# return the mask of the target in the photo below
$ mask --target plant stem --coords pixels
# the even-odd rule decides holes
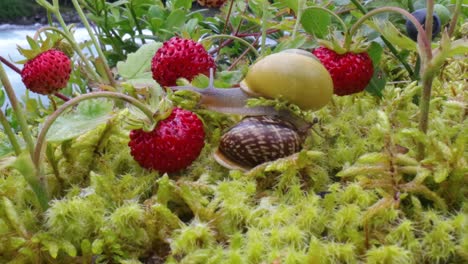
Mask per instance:
[[[269,2],[265,1],[263,3],[263,9],[262,16],[261,21],[262,19],[261,34],[261,55],[265,54],[266,48],[267,29],[268,11],[268,3]]]
[[[450,38],[453,34],[454,33],[458,18],[459,15],[461,11],[462,1],[463,0],[456,0],[455,7],[452,19],[450,23],[449,29],[448,30],[448,34]]]
[[[21,153],[21,149],[16,137],[3,111],[0,108],[0,123],[1,123],[8,138],[13,148],[15,153],[17,156]]]
[[[294,39],[296,35],[299,28],[300,22],[302,16],[303,10],[304,12],[305,1],[303,0],[299,0],[298,3],[298,11],[296,15],[296,22],[293,29],[292,35],[292,39]]]
[[[135,26],[137,30],[140,35],[143,35],[143,32],[140,25],[139,25],[136,14],[133,8],[133,3],[131,0],[129,4],[126,4],[127,8],[130,12],[130,14],[135,24]],[[141,38],[142,42],[142,44],[146,44],[146,42],[144,38]]]
[[[235,40],[237,40],[245,45],[254,52],[257,57],[261,56],[260,55],[256,49],[250,43],[243,39],[235,36],[225,34],[222,34],[218,35],[213,35],[200,40],[200,42],[218,38],[225,38]]]
[[[0,79],[4,87],[11,104],[13,110],[17,118],[27,147],[32,157],[34,150],[34,142],[28,125],[26,119],[24,115],[24,111],[21,106],[17,98],[13,88],[4,69],[2,64],[0,64]]]
[[[43,147],[46,141],[46,135],[48,131],[54,122],[64,111],[73,106],[74,106],[83,101],[96,98],[105,98],[120,99],[129,102],[143,112],[150,120],[154,120],[154,113],[145,105],[136,99],[121,93],[109,92],[93,92],[75,97],[61,106],[48,117],[44,123],[42,128],[38,136],[37,143],[33,151],[32,159],[35,166],[36,166],[38,177],[41,183],[45,185],[45,178],[42,174],[41,169],[41,156],[43,151]]]
[[[57,7],[56,9],[51,10],[54,14],[62,27],[64,34],[68,36],[67,40],[69,40],[73,48],[77,53],[81,59],[85,64],[85,65],[89,72],[97,82],[103,82],[102,78],[96,73],[87,57],[84,55],[81,49],[78,45],[76,40],[73,35],[68,28],[59,11]],[[60,30],[56,29],[55,30],[55,31],[60,32]]]
[[[102,60],[108,76],[111,86],[115,87],[116,85],[115,80],[111,73],[107,60],[101,48],[101,46],[92,30],[90,25],[77,0],[72,0],[72,2],[83,24],[87,30],[89,35],[95,46],[98,53]]]
[[[426,14],[425,27],[426,33],[426,37],[428,40],[432,40],[433,19],[434,5],[434,0],[427,0],[426,8],[427,10]],[[429,57],[428,60],[430,59]]]
[[[54,94],[57,98],[59,98],[64,101],[65,101],[65,102],[70,100],[68,97],[61,93],[58,92]]]
[[[422,89],[422,94],[420,102],[420,113],[419,128],[423,133],[427,133],[428,125],[430,103],[432,86],[433,78],[432,76],[428,77],[423,75],[422,81],[423,91]],[[423,143],[419,143],[418,146],[418,159],[422,160],[425,154],[425,147]]]
[[[21,70],[15,65],[6,59],[4,57],[0,56],[0,61],[6,65],[11,69],[16,72],[16,73],[21,74]]]

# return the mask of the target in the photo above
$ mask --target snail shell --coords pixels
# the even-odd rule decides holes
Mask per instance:
[[[283,98],[290,102],[295,104],[305,110],[317,110],[323,107],[330,101],[333,94],[333,82],[329,73],[323,65],[313,56],[302,50],[287,50],[279,53],[268,55],[251,66],[245,78],[240,84],[242,90],[248,94],[254,96],[262,96],[268,98]]]
[[[247,170],[262,163],[285,157],[300,151],[302,143],[302,138],[291,123],[274,116],[251,116],[245,118],[235,126],[231,128],[221,137],[219,146],[214,155],[215,160],[221,165],[230,169],[234,169]]]

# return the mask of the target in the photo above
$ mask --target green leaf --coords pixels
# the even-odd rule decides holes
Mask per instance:
[[[386,83],[386,78],[384,72],[378,68],[374,68],[374,74],[368,85],[365,90],[375,96],[381,97],[383,96],[382,92],[385,87]]]
[[[303,35],[298,35],[294,38],[290,37],[283,40],[275,47],[274,52],[275,53],[279,52],[283,50],[290,49],[294,49],[302,47],[306,42],[307,41],[307,37]]]
[[[129,54],[126,61],[117,63],[117,68],[118,72],[123,78],[128,80],[133,79],[152,79],[151,74],[151,61],[153,57],[156,52],[163,44],[159,42],[151,42],[153,43],[146,44],[142,46],[134,53]]]
[[[374,68],[378,66],[380,62],[382,54],[383,54],[383,49],[378,43],[374,42],[372,42],[369,47],[367,51],[373,63],[374,67]]]
[[[177,30],[184,25],[185,21],[186,12],[185,11],[181,9],[177,9],[170,13],[166,20],[164,25],[164,29],[168,30],[173,34],[175,30]]]
[[[464,38],[466,39],[458,39],[451,43],[451,47],[449,52],[448,55],[449,56],[451,57],[459,55],[464,55],[468,54],[468,39]]]
[[[120,1],[116,1],[112,3],[110,3],[110,7],[116,7],[129,3],[129,1],[127,0],[118,0]]]
[[[46,191],[43,187],[39,180],[36,176],[36,168],[30,156],[29,152],[25,151],[18,156],[15,161],[12,165],[12,167],[18,170],[23,176],[35,193],[41,206],[43,210],[47,209],[49,199]]]
[[[192,0],[175,0],[173,4],[173,8],[176,9],[181,8],[185,8],[186,10],[190,10],[192,6]]]
[[[299,5],[298,2],[300,1],[296,0],[283,0],[284,3],[287,7],[291,9],[296,13],[298,12]]]
[[[399,47],[399,48],[413,51],[417,51],[417,47],[416,43],[405,35],[400,32],[393,24],[387,21],[377,20],[379,19],[373,19],[373,21],[368,21],[366,24],[373,29],[379,32],[383,36],[391,43]]]
[[[320,38],[325,37],[328,33],[328,28],[331,23],[331,19],[330,15],[325,11],[318,9],[306,9],[303,14],[300,21],[303,27],[308,33]]]
[[[77,137],[88,131],[89,131],[104,123],[112,117],[113,103],[114,102],[103,99],[86,100],[80,104],[75,111],[63,115],[58,118],[51,127],[47,135],[47,141],[58,142]]]

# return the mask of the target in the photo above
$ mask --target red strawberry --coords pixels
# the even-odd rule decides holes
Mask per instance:
[[[347,95],[363,91],[367,86],[373,75],[374,71],[372,62],[367,52],[357,53],[348,52],[343,54],[339,54],[332,50],[325,47],[319,47],[312,51],[312,52],[321,62],[329,72],[333,80],[335,94],[340,96]]]
[[[158,49],[152,60],[152,64],[151,68],[154,80],[156,80],[160,85],[167,86],[175,86],[177,79],[182,77],[187,79],[190,81],[199,74],[209,75],[209,68],[215,68],[215,64],[213,59],[206,51],[202,45],[192,40],[174,37],[164,43],[162,47]]]
[[[22,80],[26,87],[28,89],[36,93],[46,95],[55,93],[66,86],[70,77],[71,69],[71,61],[63,52],[52,49],[41,53],[32,59],[26,62],[21,72]]]
[[[201,120],[192,112],[179,108],[174,108],[169,117],[159,122],[152,131],[146,132],[141,129],[131,131],[129,144],[133,158],[143,167],[147,169],[153,169],[162,173],[169,172],[176,172],[189,166],[199,155],[204,145],[205,132]]]

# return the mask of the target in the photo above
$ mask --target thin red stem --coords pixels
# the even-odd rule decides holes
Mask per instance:
[[[70,98],[69,98],[63,94],[58,92],[54,94],[55,96],[61,99],[66,102],[70,100]]]
[[[6,59],[4,57],[0,56],[0,61],[13,70],[19,74],[21,74],[21,69],[20,69],[15,65]]]

